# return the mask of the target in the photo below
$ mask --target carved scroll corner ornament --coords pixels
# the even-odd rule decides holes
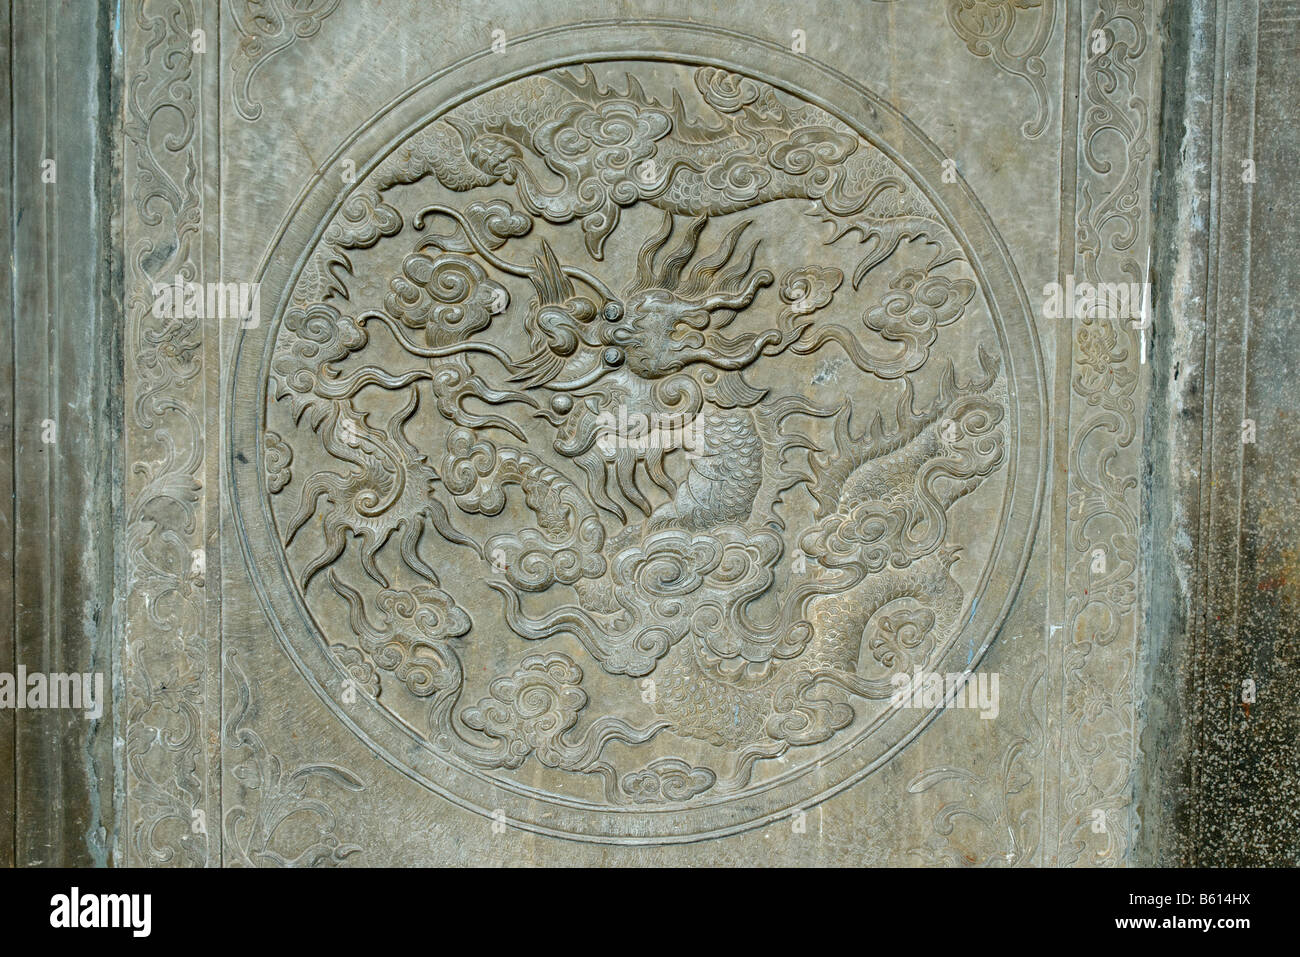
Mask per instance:
[[[1036,106],[1033,116],[1022,124],[1021,131],[1027,139],[1035,139],[1043,134],[1049,121],[1049,99],[1046,80],[1047,70],[1043,55],[1055,29],[1058,0],[947,0],[947,16],[949,24],[966,45],[970,53],[981,58],[989,58],[998,69],[1025,82],[1032,92]],[[1032,15],[1035,19],[1033,30],[1020,52],[1013,51],[1013,36],[1019,23]]]
[[[299,41],[312,38],[319,33],[325,20],[339,8],[341,0],[235,0],[229,7],[238,38],[231,60],[231,69],[233,74],[232,97],[236,111],[245,120],[252,122],[261,117],[263,106],[252,96],[253,79],[269,61]]]
[[[338,816],[324,798],[311,795],[313,783],[353,792],[364,791],[365,785],[352,771],[327,761],[287,769],[280,758],[268,749],[260,735],[250,725],[254,709],[252,685],[233,650],[225,655],[225,671],[236,701],[224,725],[224,743],[233,778],[239,782],[241,803],[229,803],[222,822],[225,862],[239,866],[274,867],[335,866],[362,852],[360,846],[343,842],[337,833]]]
[[[1033,657],[1019,700],[1020,730],[1010,738],[995,766],[981,770],[952,766],[940,766],[921,772],[908,785],[908,793],[917,795],[933,791],[952,797],[940,806],[932,818],[932,834],[925,844],[911,849],[911,855],[928,865],[1002,867],[1031,865],[1042,834],[1035,791],[1029,789],[1033,781],[1034,761],[1044,750],[1044,728],[1036,713],[1043,707],[1034,702],[1046,670],[1046,657],[1040,652]],[[955,783],[961,788],[944,787]]]

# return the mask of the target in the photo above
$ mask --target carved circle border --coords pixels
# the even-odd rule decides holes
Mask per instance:
[[[340,703],[346,674],[328,653],[295,586],[287,575],[262,482],[267,366],[289,297],[308,256],[351,191],[338,189],[344,164],[351,160],[360,186],[382,159],[435,117],[500,85],[553,68],[614,60],[643,60],[718,67],[759,80],[827,110],[897,163],[927,197],[963,249],[983,291],[1006,363],[1014,452],[1009,462],[1002,521],[976,596],[982,598],[994,573],[1006,584],[1002,605],[977,603],[948,655],[970,646],[960,635],[981,635],[975,655],[955,670],[973,669],[990,646],[1018,594],[1037,528],[1046,478],[1043,466],[1047,432],[1043,362],[1029,304],[1008,249],[984,209],[964,181],[940,186],[944,154],[901,113],[846,75],[768,41],[733,31],[675,21],[604,20],[553,28],[511,40],[504,53],[476,53],[414,85],[364,123],[313,175],[274,237],[258,270],[268,322],[240,332],[227,382],[225,471],[234,526],[257,593],[284,651],[333,713],[373,751],[416,782],[460,806],[488,817],[500,809],[513,826],[554,837],[612,844],[686,843],[733,834],[779,820],[841,792],[884,764],[911,742],[941,710],[895,713],[915,720],[898,740],[872,751],[870,739],[850,738],[811,767],[789,772],[726,799],[702,800],[691,806],[612,808],[544,793],[469,771],[445,759],[413,729],[368,699],[348,709]],[[988,251],[987,260],[972,253],[972,231]],[[728,56],[716,56],[720,38],[727,40]]]

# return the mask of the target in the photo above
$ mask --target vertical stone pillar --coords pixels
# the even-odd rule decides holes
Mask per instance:
[[[113,683],[115,551],[121,497],[119,393],[121,328],[115,273],[119,250],[112,229],[116,183],[112,145],[118,122],[114,112],[113,24],[110,7],[96,4],[53,5],[37,0],[18,0],[6,16],[4,132],[4,195],[0,200],[11,249],[0,285],[6,312],[0,337],[4,478],[0,483],[5,578],[0,588],[0,672],[100,673],[106,698]],[[6,770],[0,813],[12,826],[0,841],[0,861],[21,866],[104,864],[110,860],[115,775],[112,727],[117,713],[107,701],[102,716],[92,720],[84,710],[16,707],[0,713],[0,758]]]
[[[1142,519],[1148,668],[1143,748],[1141,860],[1159,864],[1224,865],[1293,865],[1300,855],[1300,771],[1294,752],[1300,732],[1300,572],[1295,535],[1300,496],[1293,456],[1300,445],[1300,419],[1295,412],[1296,358],[1300,353],[1295,256],[1300,240],[1300,218],[1290,195],[1300,148],[1294,113],[1300,90],[1298,5],[1274,0],[1247,5],[1200,0],[1170,9],[1161,199],[1158,217],[1158,303],[1153,398],[1148,417],[1147,510]]]

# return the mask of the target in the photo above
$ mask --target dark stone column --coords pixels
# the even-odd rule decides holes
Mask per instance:
[[[113,501],[118,487],[120,328],[110,220],[113,210],[112,149],[119,126],[112,102],[112,9],[109,5],[18,0],[7,18],[8,39],[4,210],[11,246],[3,340],[4,450],[14,466],[4,480],[4,546],[12,576],[6,576],[0,671],[102,673],[105,699],[112,695]],[[6,710],[0,730],[0,760],[13,774],[1,790],[0,811],[15,823],[0,845],[0,861],[26,866],[107,864],[113,790],[112,705],[106,700],[103,715],[94,721],[81,709]]]
[[[1300,441],[1295,378],[1300,332],[1295,316],[1296,254],[1300,220],[1288,193],[1300,153],[1293,113],[1300,90],[1300,61],[1292,5],[1268,0],[1258,5],[1205,1],[1170,5],[1163,136],[1153,400],[1148,418],[1147,511],[1143,518],[1148,649],[1147,723],[1143,744],[1141,860],[1170,865],[1294,865],[1300,857],[1300,762],[1300,650],[1296,617],[1300,609],[1300,560],[1293,533],[1300,509],[1294,455]]]

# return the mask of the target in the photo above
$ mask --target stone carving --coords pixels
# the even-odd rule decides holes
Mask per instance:
[[[1131,776],[1137,760],[1138,719],[1136,711],[1138,502],[1140,431],[1136,409],[1146,338],[1137,321],[1093,318],[1075,333],[1069,483],[1068,535],[1071,553],[1066,571],[1066,646],[1064,651],[1062,745],[1065,786],[1060,842],[1060,863],[1115,867],[1124,859],[1136,825]],[[1145,279],[1145,265],[1139,262],[1149,226],[1141,206],[1151,178],[1149,74],[1138,70],[1151,42],[1145,0],[1102,0],[1088,28],[1111,38],[1105,53],[1088,59],[1082,70],[1087,103],[1081,127],[1077,257],[1080,273],[1092,280],[1104,274]],[[1091,824],[1095,811],[1103,812],[1108,825],[1101,831]]]
[[[198,84],[190,36],[200,20],[189,0],[168,3],[133,6],[127,32],[134,66],[124,85],[126,157],[134,217],[125,234],[128,396],[126,401],[128,594],[125,613],[126,753],[128,799],[134,819],[129,851],[132,864],[205,864],[218,854],[213,835],[192,826],[196,811],[217,815],[204,741],[220,720],[205,708],[208,681],[206,579],[193,554],[204,545],[204,425],[201,414],[204,360],[201,330],[196,319],[154,316],[151,283],[197,275],[196,239],[200,229],[203,194],[194,91]]]
[[[275,322],[246,334],[235,376],[265,396],[263,427],[242,416],[235,426],[236,506],[255,576],[280,567],[264,594],[291,650],[337,709],[344,684],[363,693],[364,734],[378,752],[465,805],[541,830],[613,841],[689,839],[794,810],[827,790],[806,773],[832,759],[845,761],[837,786],[887,760],[930,716],[890,705],[896,673],[971,663],[1013,595],[1036,511],[1041,381],[1031,335],[1004,336],[1005,322],[1026,321],[1004,284],[986,283],[927,194],[933,183],[888,158],[868,135],[788,89],[709,66],[648,69],[631,61],[535,73],[433,114],[403,143],[372,159],[319,231],[319,240],[281,286]],[[970,507],[1002,511],[1005,536],[963,530],[952,515]],[[517,800],[584,814],[543,825]],[[301,611],[302,632],[274,606],[288,597]],[[981,265],[1000,248],[992,238],[973,247]],[[254,365],[254,338],[270,335],[266,359]]]
[[[942,804],[932,819],[933,836],[930,842],[910,852],[926,866],[1029,866],[1041,838],[1033,785],[1035,759],[1042,754],[1044,737],[1034,700],[1047,667],[1042,653],[1035,656],[1020,695],[1019,714],[1022,730],[1010,740],[995,767],[985,770],[946,765],[928,769],[909,782],[908,793],[917,794],[933,790],[943,791],[945,783],[960,783],[961,789],[945,789],[955,798]],[[953,834],[964,821],[974,825],[975,840],[954,841]]]
[[[1056,28],[1057,0],[947,0],[947,21],[975,56],[990,58],[1001,71],[1025,81],[1032,91],[1036,105],[1034,117],[1022,125],[1023,136],[1032,139],[1040,137],[1047,127],[1049,103],[1046,80],[1047,70],[1042,56]],[[1012,36],[1026,11],[1033,11],[1034,30],[1021,53],[1012,51]]]
[[[263,106],[253,98],[251,88],[255,76],[266,63],[301,39],[309,39],[319,33],[324,20],[338,8],[340,0],[239,0],[230,5],[231,18],[239,37],[232,63],[233,78],[232,97],[236,110],[243,119],[255,122],[261,115]]]
[[[637,27],[568,24],[476,65],[471,59],[412,90],[344,142],[349,116],[325,134],[343,145],[293,207],[266,260],[263,324],[222,345],[215,326],[152,314],[151,282],[219,276],[219,236],[217,160],[246,136],[276,139],[258,101],[273,98],[266,66],[300,40],[361,19],[335,0],[244,2],[222,8],[180,0],[148,0],[123,15],[126,528],[122,659],[123,857],[132,864],[328,862],[385,849],[378,826],[345,836],[340,803],[360,780],[278,770],[333,764],[334,754],[292,758],[269,724],[240,717],[240,679],[221,653],[218,600],[244,605],[236,551],[242,547],[273,629],[306,681],[376,754],[451,801],[541,833],[624,844],[687,841],[737,831],[810,806],[899,755],[931,716],[887,708],[888,678],[917,666],[948,672],[979,663],[1018,588],[1043,479],[1041,378],[1032,326],[996,230],[966,186],[940,178],[933,149],[888,105],[807,58],[782,57],[733,33],[657,21],[642,47],[618,41]],[[934,828],[919,857],[953,863],[1122,863],[1131,853],[1141,644],[1136,626],[1143,332],[1127,321],[1091,317],[1048,334],[1062,379],[1052,542],[1020,609],[1048,590],[1044,673],[1008,658],[1026,707],[1007,707],[988,764],[947,756],[908,768],[890,799]],[[935,10],[980,62],[957,57],[967,78],[984,69],[1026,93],[1025,149],[1048,156],[1056,92],[1041,66],[1063,34],[1065,107],[1062,149],[1079,159],[1062,205],[1060,269],[1095,282],[1144,277],[1160,6],[1139,0],[952,0]],[[312,828],[272,831],[276,814],[321,800],[319,843]],[[1031,292],[1043,277],[1018,228],[1007,233]],[[208,489],[227,471],[233,479],[229,523]],[[223,34],[219,57],[194,54],[193,30]],[[262,624],[231,630],[245,668]],[[384,102],[428,67],[423,61],[385,90]],[[359,806],[375,807],[390,783],[376,779]],[[886,830],[876,804],[859,819]]]
[[[226,719],[224,732],[230,755],[238,760],[232,771],[242,791],[241,798],[252,804],[232,803],[222,821],[228,862],[244,866],[322,866],[336,864],[360,852],[360,847],[343,843],[335,833],[338,818],[327,803],[306,793],[313,781],[326,781],[349,791],[361,791],[366,785],[348,770],[332,763],[305,765],[289,771],[248,724],[253,707],[250,683],[233,652],[226,656],[226,670],[237,701]],[[301,832],[305,823],[310,839],[286,837],[287,832]]]

